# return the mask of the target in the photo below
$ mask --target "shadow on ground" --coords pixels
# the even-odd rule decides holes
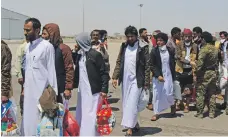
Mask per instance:
[[[152,135],[156,134],[162,131],[162,129],[157,127],[140,127],[140,131],[136,133],[133,134],[133,136],[139,136]]]
[[[120,99],[118,98],[108,98],[108,103],[111,104],[117,103]]]
[[[164,114],[160,114],[159,117],[160,118],[175,118],[185,116],[183,114],[177,113],[175,113],[177,114],[173,116],[173,115],[170,114],[172,113],[162,113]]]
[[[120,109],[115,107],[111,107],[112,111],[119,111]]]
[[[216,110],[215,113],[215,118],[216,118],[223,114],[224,113],[220,110]],[[204,117],[209,117],[209,112],[208,111],[204,113]]]
[[[224,113],[220,110],[221,111],[216,111],[215,114],[215,118],[216,118],[223,114]]]

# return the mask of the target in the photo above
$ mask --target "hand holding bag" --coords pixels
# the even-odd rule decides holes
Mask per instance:
[[[65,100],[64,103],[65,113],[63,121],[63,135],[66,136],[79,136],[80,128],[77,122],[74,118],[69,111],[69,106],[68,108],[69,100]]]

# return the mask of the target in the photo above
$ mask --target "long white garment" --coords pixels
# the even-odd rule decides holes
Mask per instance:
[[[46,87],[47,87],[49,83],[53,88],[55,91],[57,95],[58,93],[56,76],[55,65],[55,53],[53,45],[51,44],[47,41],[40,38],[32,42],[32,44],[29,43],[26,48],[26,69],[25,74],[24,95],[24,111],[23,116],[24,130],[25,136],[34,136],[36,135],[36,131],[39,118],[39,113],[37,105],[39,104],[39,99],[43,92]]]
[[[224,54],[224,58],[223,65],[224,66],[227,68],[228,68],[228,55],[227,50],[228,42],[227,40],[224,44],[223,50]]]
[[[185,59],[189,61],[191,61],[190,58],[190,53],[191,55],[190,51],[191,53],[191,47],[186,47],[186,54]]]
[[[101,101],[99,92],[93,95],[92,94],[91,87],[89,81],[86,66],[85,64],[86,60],[85,54],[83,54],[80,59],[79,64],[79,84],[77,98],[76,117],[76,119],[80,127],[80,136],[99,136],[96,129],[96,116],[98,105],[100,102]]]
[[[162,52],[160,52],[162,67],[163,77],[165,81],[166,82],[159,82],[159,80],[157,78],[153,77],[153,99],[154,113],[157,114],[158,114],[163,111],[167,109],[174,104],[173,88],[173,84],[172,75],[170,70],[169,59],[169,52],[166,50]]]
[[[221,72],[220,76],[221,74],[220,79],[220,87],[223,91],[224,89],[225,94],[224,98],[224,102],[227,102],[228,104],[228,71],[226,67],[225,68],[224,63],[221,67],[221,71],[220,74]]]
[[[134,128],[137,123],[138,110],[137,106],[138,106],[139,99],[142,91],[142,88],[138,88],[137,84],[136,73],[136,55],[138,47],[138,46],[137,42],[133,47],[129,46],[126,48],[124,64],[124,71],[122,87],[122,96],[123,102],[122,100],[123,114],[122,121],[121,125],[125,127],[123,128]]]
[[[220,87],[223,91],[224,89],[225,94],[224,98],[224,102],[228,102],[228,60],[227,53],[228,55],[227,50],[228,42],[225,42],[223,48],[223,53],[224,59],[222,65],[221,63],[219,67],[220,69],[219,68],[220,76]]]

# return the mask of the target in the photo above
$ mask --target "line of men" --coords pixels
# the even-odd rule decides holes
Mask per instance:
[[[202,34],[203,32],[201,28],[197,27],[193,28],[193,32],[189,29],[184,29],[184,30],[181,34],[181,30],[176,27],[172,29],[171,33],[171,37],[168,41],[166,45],[175,49],[176,55],[176,64],[175,68],[178,82],[180,82],[176,84],[177,86],[173,89],[180,89],[178,88],[178,84],[180,84],[181,90],[183,92],[182,95],[185,107],[183,112],[189,112],[190,94],[192,94],[193,87],[192,83],[196,84],[196,60],[197,62],[199,56],[200,50],[205,43],[202,38]],[[220,84],[219,85],[217,84],[216,88],[212,86],[215,93],[215,94],[221,89],[225,90],[225,93],[224,102],[221,106],[222,109],[225,109],[227,104],[227,98],[228,92],[227,94],[226,76],[227,78],[226,54],[227,46],[226,48],[227,42],[227,32],[223,31],[221,32],[220,33],[220,37],[221,41],[215,41],[217,40],[213,37],[211,44],[215,45],[215,48],[220,51],[218,51],[218,64],[213,64],[210,69],[213,69],[220,73],[215,73],[217,77],[216,81]],[[147,34],[146,35],[147,31],[144,27],[143,29],[143,33],[140,33],[140,37],[146,41],[148,41]],[[156,43],[157,42],[153,42],[154,38],[155,36],[156,38],[157,31],[160,32],[160,30],[156,30],[153,34],[152,38],[152,43]],[[148,109],[152,109],[153,107],[150,102],[148,105]],[[177,103],[176,109],[180,109],[178,104]],[[215,97],[212,98],[213,102],[215,102]],[[152,44],[154,48],[156,45]],[[208,94],[207,94],[207,96],[213,96]],[[179,93],[179,90],[176,92]],[[177,93],[175,92],[174,96]],[[151,99],[150,97],[150,101],[151,103]],[[207,101],[204,103],[208,103]],[[199,70],[199,65],[198,68]],[[203,67],[205,66],[200,66]]]
[[[210,118],[214,117],[215,104],[216,84],[217,77],[215,72],[217,72],[220,53],[222,57],[220,61],[224,65],[223,69],[227,70],[226,62],[227,58],[227,42],[221,45],[220,52],[214,46],[212,34],[206,32],[202,32],[201,28],[197,27],[193,29],[193,33],[188,29],[183,30],[183,41],[181,41],[181,30],[176,27],[172,29],[170,40],[167,34],[159,32],[153,37],[156,41],[156,46],[151,46],[150,42],[146,37],[146,29],[139,29],[140,36],[138,39],[138,30],[133,26],[128,26],[125,30],[126,41],[121,46],[112,78],[112,85],[116,88],[117,84],[121,85],[123,104],[122,102],[123,112],[121,125],[126,129],[126,135],[131,135],[135,131],[139,131],[138,116],[139,109],[138,104],[144,91],[152,89],[151,99],[149,105],[153,104],[154,114],[151,119],[153,121],[157,120],[161,112],[171,107],[171,114],[175,117],[177,104],[178,100],[182,100],[181,89],[186,84],[191,84],[192,81],[197,81],[197,117],[203,117],[204,102],[206,93],[210,93],[209,99],[210,111]],[[45,104],[44,110],[56,110],[56,103],[53,99],[44,103],[40,102],[40,97],[47,88],[52,87],[53,91],[57,96],[57,101],[61,103],[66,99],[70,99],[72,88],[78,88],[78,93],[76,115],[76,119],[80,126],[80,135],[98,135],[96,129],[96,115],[97,107],[102,98],[107,97],[108,89],[109,74],[110,68],[106,44],[99,44],[106,41],[107,32],[103,31],[102,42],[99,43],[100,31],[94,30],[91,34],[87,33],[81,33],[76,38],[75,52],[72,53],[71,49],[62,42],[58,25],[52,23],[44,26],[42,33],[42,38],[40,37],[41,25],[38,19],[30,18],[25,21],[24,30],[27,44],[21,45],[17,52],[19,62],[16,68],[17,70],[18,81],[22,86],[22,94],[24,94],[23,113],[23,120],[22,125],[25,136],[32,136],[36,135],[36,130],[39,117],[37,106],[40,103]],[[188,75],[183,78],[185,80],[180,80],[185,71]],[[227,77],[223,84],[223,88],[227,86]],[[188,105],[186,105],[185,112],[189,111]],[[185,95],[189,95],[189,90],[186,90]],[[225,38],[227,41],[227,34],[224,34]],[[193,44],[197,45],[194,50]],[[178,69],[178,62],[181,64]],[[46,96],[47,101],[50,97]],[[192,43],[192,35],[194,39]],[[151,52],[148,51],[152,48]],[[9,97],[8,95],[3,97]]]
[[[218,80],[221,89],[225,89],[225,97],[223,106],[227,104],[227,42],[227,32],[220,32],[221,41],[220,46],[215,47],[215,41],[212,35],[208,32],[203,32],[200,27],[194,27],[193,32],[189,29],[184,29],[182,39],[181,38],[181,29],[176,27],[171,30],[171,37],[168,38],[167,34],[161,32],[153,36],[156,41],[156,45],[153,47],[149,55],[149,47],[150,43],[147,36],[147,30],[143,28],[139,30],[140,36],[138,40],[138,33],[136,27],[130,26],[126,28],[125,33],[127,40],[121,46],[112,78],[112,83],[115,89],[118,83],[122,87],[123,107],[123,117],[121,125],[128,129],[127,130],[126,135],[132,135],[133,131],[138,131],[139,127],[137,119],[138,109],[139,109],[137,105],[139,101],[142,90],[148,90],[150,86],[153,93],[150,98],[148,108],[151,108],[153,103],[153,109],[155,114],[150,120],[155,121],[158,119],[161,112],[171,107],[171,115],[175,116],[176,111],[179,107],[176,100],[183,100],[185,105],[184,112],[189,112],[189,104],[192,97],[192,84],[195,83],[197,96],[196,99],[197,114],[195,116],[200,118],[204,117],[204,111],[205,104],[209,104],[209,117],[214,119],[215,115],[217,87],[216,83]],[[219,63],[221,67],[220,76],[218,72],[219,67]],[[152,80],[150,80],[150,72],[152,72]],[[228,108],[226,105],[226,114],[228,114]],[[183,93],[180,92],[182,88]]]
[[[94,30],[90,35],[84,34],[80,34],[76,39],[77,43],[75,47],[76,51],[72,53],[72,51],[68,46],[64,44],[60,34],[59,25],[52,23],[46,24],[43,28],[41,37],[40,35],[41,25],[39,20],[35,18],[30,18],[25,21],[24,28],[24,32],[26,40],[23,44],[18,47],[15,67],[16,73],[18,78],[18,82],[22,87],[20,101],[21,113],[23,116],[21,127],[21,135],[32,136],[36,135],[36,130],[39,119],[39,114],[37,105],[41,104],[42,109],[48,113],[55,112],[58,106],[57,103],[63,103],[65,99],[71,99],[71,90],[74,88],[78,88],[78,92],[81,93],[79,87],[87,87],[88,94],[83,90],[83,96],[91,94],[90,98],[86,99],[78,94],[78,101],[83,101],[77,103],[77,120],[81,126],[80,134],[90,135],[87,129],[90,125],[94,126],[91,134],[96,133],[95,124],[96,117],[95,112],[97,107],[93,107],[93,104],[98,105],[98,102],[94,103],[93,94],[100,98],[100,96],[105,97],[108,91],[109,71],[110,71],[109,58],[107,51],[107,31],[103,30]],[[81,59],[85,57],[79,53],[80,46],[88,52],[92,49],[91,54],[87,55],[93,58],[85,64],[88,65],[88,74],[85,74],[85,70],[82,70],[80,66]],[[10,72],[11,68],[11,58],[2,56],[2,60],[8,63],[6,65],[2,62],[2,76],[6,74],[3,70],[7,69],[7,81],[3,81],[1,82],[10,87],[9,81],[11,80],[11,76]],[[89,111],[88,106],[89,103],[93,110],[92,118],[90,118],[90,112],[85,112],[85,109]],[[11,96],[3,94],[2,99],[6,101]],[[90,80],[96,83],[91,83],[91,86],[86,85]],[[90,119],[93,119],[93,124],[85,121]],[[2,48],[8,45],[2,41]],[[88,77],[87,81],[82,81],[86,79],[84,77]],[[12,55],[7,53],[1,55]],[[51,96],[56,95],[56,99]],[[74,63],[76,67],[74,72]],[[100,84],[102,80],[104,84]],[[98,72],[94,73],[95,69]],[[83,73],[86,76],[81,76]],[[3,84],[2,87],[6,87]],[[2,90],[3,93],[6,90]],[[9,91],[11,90],[7,90],[7,94]],[[79,107],[81,103],[82,107]]]

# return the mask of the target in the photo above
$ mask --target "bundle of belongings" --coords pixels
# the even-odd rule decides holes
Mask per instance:
[[[1,136],[18,136],[20,135],[20,131],[18,125],[16,123],[16,112],[13,106],[13,102],[10,100],[8,100],[4,102],[1,102]]]
[[[42,95],[39,100],[39,103],[38,108],[40,112],[40,123],[38,124],[37,131],[37,136],[63,136],[63,126],[64,108],[63,104],[57,103],[56,98],[56,94],[52,87],[50,86],[48,86],[44,91]]]
[[[66,136],[79,136],[80,128],[77,122],[74,117],[73,117],[69,111],[68,105],[69,101],[70,100],[65,100],[64,102],[65,112],[63,124],[63,135]]]
[[[96,125],[97,131],[100,135],[104,136],[102,135],[109,135],[113,130],[115,126],[116,120],[115,115],[112,110],[107,101],[107,99],[103,99],[98,106],[97,114],[97,118],[96,120],[97,124]],[[103,103],[105,104],[105,107],[102,107]]]

